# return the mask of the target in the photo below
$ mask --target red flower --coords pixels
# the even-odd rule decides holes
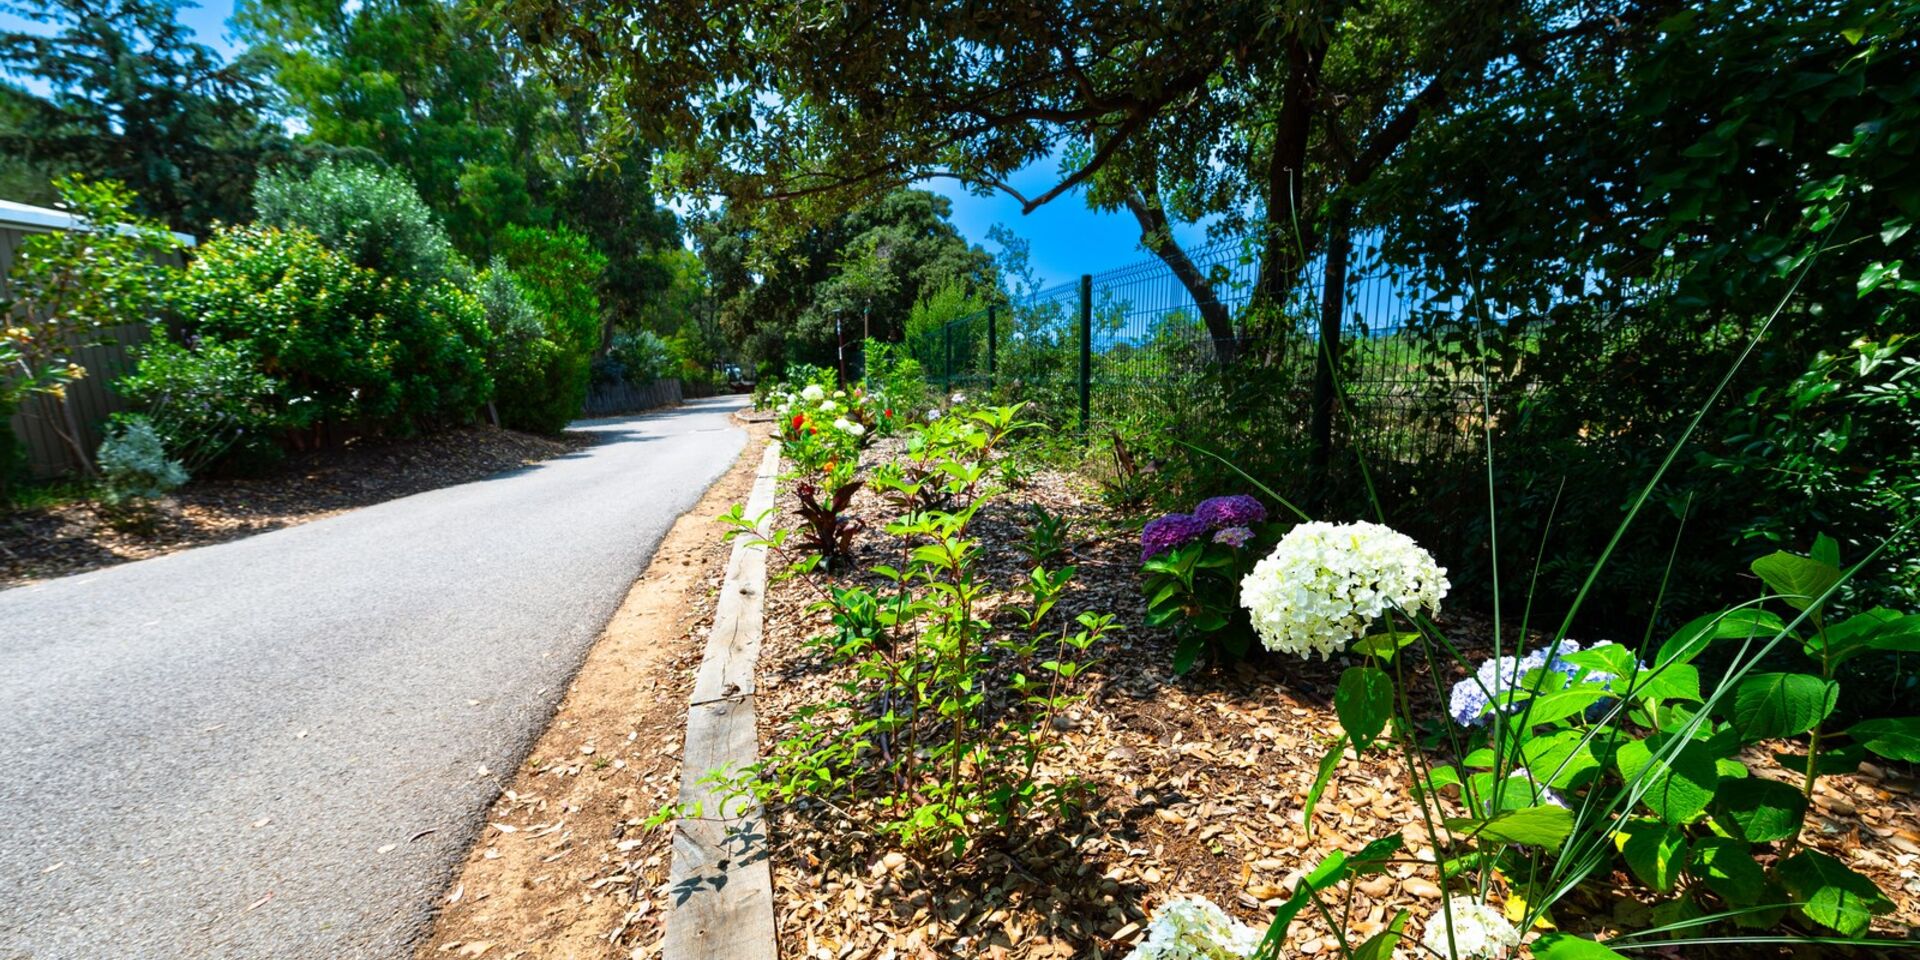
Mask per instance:
[[[813,427],[809,427],[808,430],[809,435],[818,435],[818,429]]]
[[[797,431],[804,423],[805,419],[804,414],[796,414],[792,419],[792,428]]]
[[[889,418],[890,418],[894,415],[892,410],[889,408],[884,411],[884,415]]]

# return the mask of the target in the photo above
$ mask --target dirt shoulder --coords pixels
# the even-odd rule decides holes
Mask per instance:
[[[487,816],[488,825],[445,892],[433,930],[417,949],[420,958],[642,958],[657,955],[663,928],[671,833],[642,823],[677,793],[686,707],[730,549],[713,519],[750,492],[769,430],[757,424],[739,460],[671,530],[590,653],[546,731]]]
[[[57,505],[0,513],[0,589],[152,557],[304,523],[400,497],[472,481],[570,453],[594,442],[588,433],[568,433],[554,439],[479,425],[409,440],[359,440],[338,448],[296,454],[261,476],[196,481],[169,498],[152,530],[138,534],[109,527],[92,502],[82,499]]]

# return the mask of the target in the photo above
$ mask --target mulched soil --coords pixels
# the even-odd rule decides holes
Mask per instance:
[[[1039,767],[1042,778],[1087,780],[1095,797],[1084,815],[1068,823],[1035,818],[958,864],[906,856],[866,830],[865,813],[815,801],[771,804],[776,911],[785,958],[947,957],[1044,958],[1125,956],[1154,908],[1177,895],[1200,894],[1260,928],[1305,871],[1335,849],[1352,851],[1374,838],[1401,832],[1411,857],[1357,886],[1344,933],[1361,939],[1377,931],[1402,907],[1415,912],[1414,936],[1444,890],[1400,761],[1377,753],[1343,763],[1317,813],[1311,837],[1301,826],[1301,806],[1324,750],[1341,732],[1330,698],[1343,664],[1268,658],[1175,679],[1171,634],[1144,628],[1134,528],[1098,503],[1083,478],[1044,470],[1024,489],[1006,491],[982,512],[972,532],[984,543],[984,566],[1001,593],[988,604],[1007,603],[1028,567],[1016,550],[1026,502],[1075,517],[1076,584],[1061,605],[1069,617],[1085,610],[1115,612],[1128,629],[1109,644],[1084,701],[1063,720],[1062,746]],[[1876,922],[1875,934],[1901,938],[1920,918],[1920,806],[1912,773],[1863,765],[1857,775],[1825,777],[1811,821],[1811,842],[1870,876],[1898,903],[1899,913]],[[823,698],[839,677],[804,641],[826,629],[823,615],[806,610],[815,594],[795,578],[771,586],[761,671],[763,752],[795,729],[785,718]],[[1595,882],[1555,908],[1562,925],[1604,933],[1649,925],[1644,904]],[[898,548],[875,522],[861,540],[859,566],[842,579],[880,585],[871,564],[897,561]],[[1308,911],[1282,956],[1329,954],[1338,946],[1326,924]],[[1458,615],[1442,622],[1456,640],[1490,636],[1485,624]],[[892,516],[885,503],[863,489],[851,510],[874,521]],[[882,440],[866,453],[867,464],[902,456],[899,441]],[[793,498],[783,491],[778,508],[791,523]],[[1730,956],[1769,955],[1745,944]]]
[[[63,576],[304,523],[349,510],[429,490],[486,478],[505,470],[564,455],[594,442],[589,434],[569,433],[553,438],[476,425],[411,440],[356,439],[336,448],[291,455],[269,472],[255,477],[196,480],[163,503],[151,528],[137,532],[114,529],[91,502],[82,501],[46,508],[0,513],[0,589],[52,577]]]

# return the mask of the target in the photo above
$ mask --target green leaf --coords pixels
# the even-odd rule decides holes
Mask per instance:
[[[1753,674],[1742,680],[1735,692],[1732,720],[1744,743],[1796,735],[1810,730],[1831,713],[1837,704],[1839,689],[1837,683],[1809,674],[1785,673]]]
[[[1596,684],[1581,684],[1569,689],[1554,691],[1525,701],[1522,708],[1527,725],[1531,727],[1558,722],[1572,716],[1583,714],[1595,703],[1610,699],[1615,696]]]
[[[1464,835],[1509,843],[1556,849],[1573,827],[1573,814],[1567,808],[1555,805],[1544,805],[1500,812],[1489,818],[1449,818],[1445,822],[1450,831]]]
[[[1682,627],[1662,645],[1654,661],[1655,668],[1663,664],[1690,662],[1714,640],[1744,638],[1762,638],[1775,636],[1785,628],[1785,623],[1775,614],[1756,608],[1738,608],[1697,618]]]
[[[1349,740],[1343,734],[1331,746],[1320,762],[1316,776],[1304,803],[1302,815],[1302,823],[1307,835],[1311,838],[1313,830],[1313,813],[1341,759]]]
[[[1873,719],[1856,724],[1847,730],[1847,734],[1867,749],[1881,756],[1908,762],[1920,762],[1920,717]]]
[[[1677,829],[1659,820],[1647,819],[1632,819],[1621,822],[1614,840],[1630,870],[1643,884],[1663,894],[1671,892],[1685,864],[1688,846],[1686,836]]]
[[[1535,960],[1627,960],[1624,956],[1593,940],[1559,932],[1551,932],[1543,935],[1530,946]]]
[[[1798,610],[1804,610],[1821,597],[1840,580],[1841,572],[1836,566],[1783,551],[1779,551],[1752,561],[1751,570],[1771,589],[1782,596],[1783,601]]]
[[[1410,916],[1409,911],[1403,909],[1399,911],[1389,925],[1355,949],[1350,956],[1350,960],[1391,960]]]
[[[1412,632],[1394,632],[1369,635],[1351,644],[1350,651],[1364,655],[1378,658],[1384,661],[1390,661],[1399,650],[1417,641],[1420,634]]]
[[[1871,880],[1849,869],[1832,857],[1814,850],[1804,850],[1778,865],[1779,878],[1794,896],[1808,918],[1849,937],[1859,936],[1866,930],[1873,916],[1892,911],[1895,906]]]
[[[1620,746],[1615,758],[1616,764],[1629,787],[1645,784],[1639,800],[1669,823],[1683,825],[1698,816],[1712,799],[1719,776],[1713,749],[1703,741],[1690,741],[1675,752],[1665,736],[1646,741],[1630,741]],[[1656,758],[1656,749],[1665,755]]]
[[[1427,789],[1431,792],[1437,792],[1447,786],[1459,786],[1462,782],[1458,772],[1452,765],[1441,765],[1431,769],[1427,783]]]
[[[1521,749],[1528,772],[1555,789],[1567,789],[1585,780],[1586,775],[1600,767],[1600,763],[1594,756],[1591,746],[1580,731],[1567,730],[1530,740],[1522,744]]]
[[[1755,860],[1747,843],[1735,839],[1709,836],[1693,841],[1692,870],[1711,889],[1734,907],[1758,905],[1765,889],[1765,874]]]
[[[1205,650],[1206,640],[1204,633],[1190,632],[1181,637],[1175,652],[1173,668],[1177,675],[1185,675],[1193,669],[1200,655]]]
[[[1802,791],[1789,784],[1757,777],[1722,781],[1713,802],[1713,816],[1716,823],[1733,837],[1752,843],[1770,842],[1788,839],[1798,834],[1806,811],[1806,799]]]
[[[1343,852],[1335,851],[1317,865],[1301,880],[1291,896],[1278,910],[1254,956],[1259,957],[1271,957],[1277,955],[1278,946],[1283,941],[1292,921],[1311,899],[1314,893],[1340,881],[1347,872],[1347,859]],[[1335,753],[1336,757],[1342,744],[1336,744]]]
[[[1354,744],[1357,752],[1364,751],[1384,729],[1391,717],[1394,704],[1393,680],[1382,670],[1369,666],[1355,666],[1343,671],[1335,695],[1335,709],[1341,723]]]
[[[1690,664],[1670,663],[1637,679],[1634,684],[1634,695],[1637,699],[1662,701],[1681,700],[1692,702],[1703,702],[1698,669]]]
[[[1866,750],[1861,744],[1854,743],[1835,749],[1821,749],[1814,767],[1816,775],[1850,774],[1856,771],[1859,764],[1865,758]],[[1805,754],[1775,753],[1773,758],[1785,768],[1797,774],[1805,774],[1808,767],[1808,758]]]

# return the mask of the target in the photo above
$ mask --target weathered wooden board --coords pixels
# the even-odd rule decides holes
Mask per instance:
[[[716,610],[714,622],[697,676],[691,702],[696,704],[753,694],[755,670],[762,636],[764,591],[766,587],[766,549],[749,547],[737,539]],[[775,481],[778,472],[779,445],[770,443],[745,510],[746,517],[756,518],[773,506]]]
[[[724,797],[702,779],[714,771],[743,768],[758,759],[753,677],[763,630],[767,567],[765,551],[736,541],[690,704],[682,758],[680,803],[695,814],[675,822],[667,919],[663,949],[663,960],[778,960],[764,817],[760,808],[749,799],[736,799],[723,809]],[[765,453],[745,512],[753,518],[772,507],[780,450],[776,442]]]

